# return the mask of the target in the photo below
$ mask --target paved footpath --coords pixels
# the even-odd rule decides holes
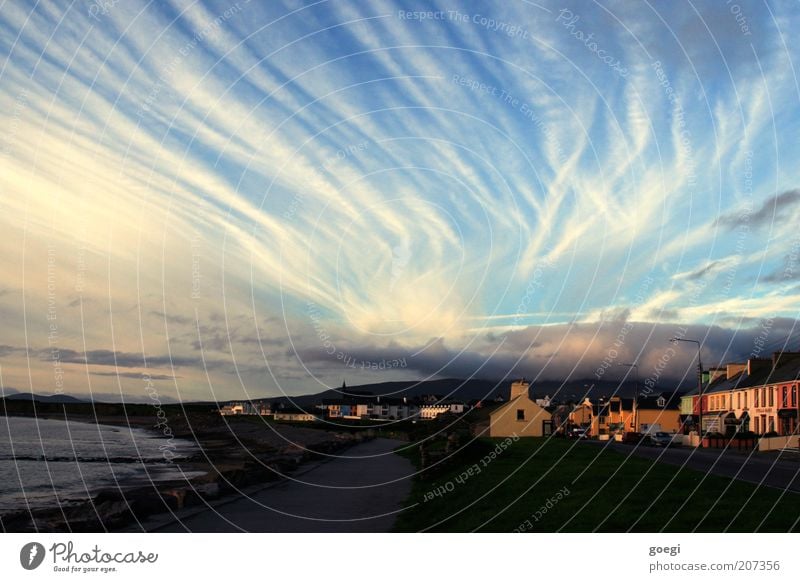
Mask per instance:
[[[260,489],[249,495],[216,504],[212,507],[180,516],[180,521],[145,525],[149,531],[170,532],[381,532],[390,530],[410,491],[414,468],[411,461],[390,452],[405,442],[380,438],[349,448],[343,452],[344,458],[339,457],[316,464],[306,471],[300,470],[289,479]]]
[[[586,441],[596,446],[606,446],[623,454],[643,457],[704,472],[771,487],[800,493],[800,454],[796,452],[785,452],[753,453],[719,449],[696,449],[692,447],[677,447],[663,448],[631,445],[614,442]]]

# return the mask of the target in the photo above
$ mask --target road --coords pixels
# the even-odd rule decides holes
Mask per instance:
[[[320,463],[286,480],[234,500],[217,504],[212,508],[179,515],[180,520],[147,527],[149,531],[168,532],[378,532],[389,531],[410,492],[414,467],[410,461],[390,452],[404,442],[390,439],[377,439],[347,449],[342,455],[359,458],[338,458]]]
[[[800,493],[800,453],[776,453],[743,452],[720,449],[697,449],[690,447],[677,447],[663,448],[631,445],[614,442],[585,441],[595,446],[606,446],[625,455],[632,455],[651,459],[673,465],[683,466],[703,472],[736,479],[752,483]]]

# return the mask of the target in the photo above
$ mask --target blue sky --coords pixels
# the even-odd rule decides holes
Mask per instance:
[[[496,378],[523,373],[537,378],[588,377],[608,354],[653,370],[677,332],[704,340],[704,359],[711,364],[798,344],[794,324],[798,311],[798,142],[797,13],[781,3],[497,2],[83,2],[6,3],[0,13],[2,144],[2,250],[0,370],[5,388],[143,398],[145,373],[166,398],[225,398],[315,391],[328,385],[458,375]],[[693,364],[690,350],[675,357],[667,374],[680,380]]]

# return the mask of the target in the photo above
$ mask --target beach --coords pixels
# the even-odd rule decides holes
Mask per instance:
[[[164,426],[146,407],[126,406],[128,413],[119,405],[37,405],[35,415],[30,403],[15,404],[8,415],[48,422],[60,421],[100,427],[118,427],[119,433],[130,432],[139,435],[138,440],[159,443],[155,450],[161,457],[149,459],[150,471],[114,480],[97,489],[86,488],[83,498],[72,496],[67,503],[43,505],[20,503],[17,511],[5,510],[0,515],[0,524],[5,532],[114,531],[127,528],[144,529],[143,521],[155,515],[180,511],[237,495],[244,488],[259,486],[283,480],[308,463],[324,461],[355,444],[370,440],[375,436],[373,431],[326,430],[273,422],[261,417],[224,418],[207,407],[166,407],[169,432],[165,434]],[[106,465],[131,467],[132,459],[106,458]],[[93,466],[104,459],[99,439]],[[166,478],[150,478],[154,470],[167,474]]]

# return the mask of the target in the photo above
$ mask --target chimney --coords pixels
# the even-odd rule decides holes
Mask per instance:
[[[748,363],[728,363],[726,366],[726,378],[730,379],[736,375],[748,369]]]
[[[771,359],[765,358],[749,358],[747,361],[747,374],[751,375],[758,371],[769,367],[772,363]]]
[[[529,383],[523,379],[511,383],[511,387],[510,396],[510,401],[520,396],[528,396]]]

